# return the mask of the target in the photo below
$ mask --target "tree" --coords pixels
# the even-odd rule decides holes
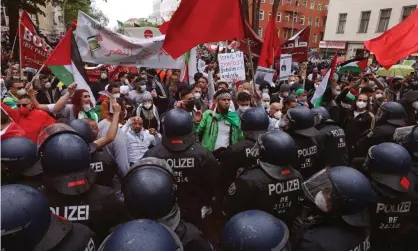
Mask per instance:
[[[101,10],[95,9],[92,5],[92,1],[90,0],[58,0],[59,3],[64,11],[64,21],[66,28],[73,20],[77,20],[79,10],[83,11],[85,13],[95,19],[103,25],[105,26],[108,24],[109,20]]]
[[[90,11],[89,15],[96,20],[102,24],[102,25],[107,26],[109,22],[109,20],[107,16],[100,10],[93,8]]]

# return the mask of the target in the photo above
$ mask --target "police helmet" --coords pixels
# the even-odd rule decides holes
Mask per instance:
[[[284,117],[285,123],[288,123],[288,130],[297,134],[302,135],[308,137],[314,137],[318,135],[319,134],[318,130],[314,128],[315,123],[314,119],[314,115],[312,111],[308,108],[304,107],[297,107],[288,110],[286,115]]]
[[[291,136],[284,132],[279,130],[271,130],[262,135],[258,138],[257,143],[259,154],[259,160],[273,165],[282,166],[286,166],[294,164],[295,160],[297,160],[297,148]]]
[[[172,109],[165,114],[161,120],[162,124],[163,132],[162,143],[168,148],[173,151],[180,151],[184,150],[196,141],[193,132],[193,119],[189,113],[182,109]]]
[[[155,220],[163,217],[169,214],[174,207],[176,202],[176,186],[174,177],[171,169],[164,160],[150,157],[148,158],[143,158],[132,166],[130,170],[124,178],[122,184],[122,190],[125,199],[124,201],[132,215],[136,218],[145,218]]]
[[[408,144],[408,148],[417,158],[418,156],[418,126],[414,126],[412,129],[411,133],[409,135]]]
[[[117,227],[115,231],[106,238],[101,245],[98,250],[103,251],[112,251],[116,250],[121,251],[129,251],[133,250],[138,251],[182,251],[183,249],[181,242],[178,238],[177,235],[164,225],[152,220],[142,219],[140,220],[133,220]]]
[[[393,125],[400,126],[406,125],[405,124],[406,117],[406,113],[404,107],[400,104],[396,102],[386,102],[380,106],[376,114],[376,119],[378,122],[381,121],[387,122]]]
[[[72,223],[60,219],[51,213],[47,199],[38,191],[28,186],[18,184],[2,185],[1,192],[1,232],[2,250],[33,250],[37,251],[46,250],[50,250],[60,243],[63,238],[72,230]]]
[[[40,135],[38,140],[39,152],[41,158],[41,162],[44,173],[44,182],[45,186],[49,187],[63,194],[70,195],[75,195],[83,193],[89,190],[94,183],[96,178],[96,173],[90,167],[90,156],[89,147],[85,140],[76,133],[72,128],[67,125],[58,123],[48,126]]]
[[[242,131],[265,131],[269,128],[270,120],[267,114],[263,108],[259,107],[254,107],[256,108],[251,108],[245,111],[242,116],[241,119],[241,127]]]
[[[94,140],[93,135],[93,131],[91,127],[84,121],[80,119],[75,119],[70,122],[69,125],[71,127],[88,143],[92,143]]]
[[[250,210],[241,212],[233,216],[225,225],[221,236],[220,243],[222,250],[235,251],[251,251],[255,250],[260,251],[268,251],[273,250],[282,251],[287,250],[288,245],[289,233],[288,229],[285,223],[271,215],[265,212],[257,210]]]
[[[14,137],[1,141],[1,162],[2,178],[3,182],[6,181],[13,180],[17,176],[21,174],[28,176],[33,176],[42,173],[42,170],[39,165],[33,165],[38,161],[37,154],[37,148],[35,143],[28,139],[23,137]]]
[[[323,169],[315,174],[303,183],[302,187],[305,192],[305,195],[322,211],[328,213],[339,214],[348,224],[356,226],[367,226],[369,222],[368,222],[366,209],[369,203],[373,202],[373,191],[369,180],[359,171],[349,167],[339,166],[337,167],[327,168]]]
[[[397,191],[406,192],[409,190],[409,181],[407,177],[411,169],[412,163],[411,157],[408,151],[400,145],[388,142],[370,147],[366,160],[363,166],[366,172],[370,175],[371,179],[378,183],[389,187]]]
[[[325,107],[321,106],[317,107],[315,107],[311,109],[312,114],[313,112],[315,124],[316,125],[326,120],[330,119],[330,115],[328,111]]]

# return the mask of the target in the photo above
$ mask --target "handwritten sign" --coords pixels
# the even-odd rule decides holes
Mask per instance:
[[[232,82],[235,79],[241,80],[245,80],[245,67],[243,53],[239,51],[240,52],[228,53],[218,54],[218,60],[221,77],[221,79]]]

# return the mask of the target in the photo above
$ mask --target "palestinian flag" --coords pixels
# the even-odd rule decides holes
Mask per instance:
[[[73,30],[74,29],[70,28],[54,50],[49,56],[45,63],[45,66],[49,67],[53,74],[66,86],[67,86],[73,83],[77,83],[77,89],[83,89],[87,90],[90,94],[91,101],[95,106],[95,100],[90,88],[87,82],[87,75],[84,68],[84,64],[81,59],[77,45],[73,37]]]
[[[324,94],[326,90],[331,88],[331,86],[333,78],[336,68],[336,66],[338,51],[337,51],[334,56],[332,62],[331,67],[326,74],[322,80],[321,84],[315,89],[315,92],[311,100],[311,102],[314,106],[315,107],[321,106],[323,99]]]
[[[123,27],[124,25],[124,23],[118,20],[117,21],[119,27]]]
[[[338,70],[338,73],[341,74],[348,71],[349,72],[353,72],[360,73],[364,71],[367,66],[368,60],[369,59],[365,58],[360,60],[356,59],[350,60],[343,63]]]

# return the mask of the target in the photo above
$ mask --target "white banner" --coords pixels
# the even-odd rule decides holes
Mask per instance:
[[[127,36],[137,38],[148,39],[160,36],[162,35],[158,28],[152,27],[131,27],[127,28],[123,28],[123,34]]]
[[[281,54],[280,61],[280,80],[285,80],[290,76],[292,75],[291,71],[292,61],[292,55],[290,54]]]
[[[265,81],[269,82],[272,87],[274,87],[273,79],[275,71],[274,69],[258,66],[255,75],[255,83],[258,85],[260,85],[262,81]]]
[[[181,69],[184,65],[184,58],[183,56],[175,60],[170,56],[161,50],[165,36],[160,36],[147,39],[136,38],[130,37],[116,33],[108,29],[81,11],[79,11],[77,23],[76,36],[76,41],[83,61],[93,63],[115,65],[131,65],[154,68],[164,68]]]
[[[245,67],[243,54],[240,50],[239,52],[218,54],[218,60],[221,77],[221,79],[232,82],[235,79],[241,80],[245,80]]]

